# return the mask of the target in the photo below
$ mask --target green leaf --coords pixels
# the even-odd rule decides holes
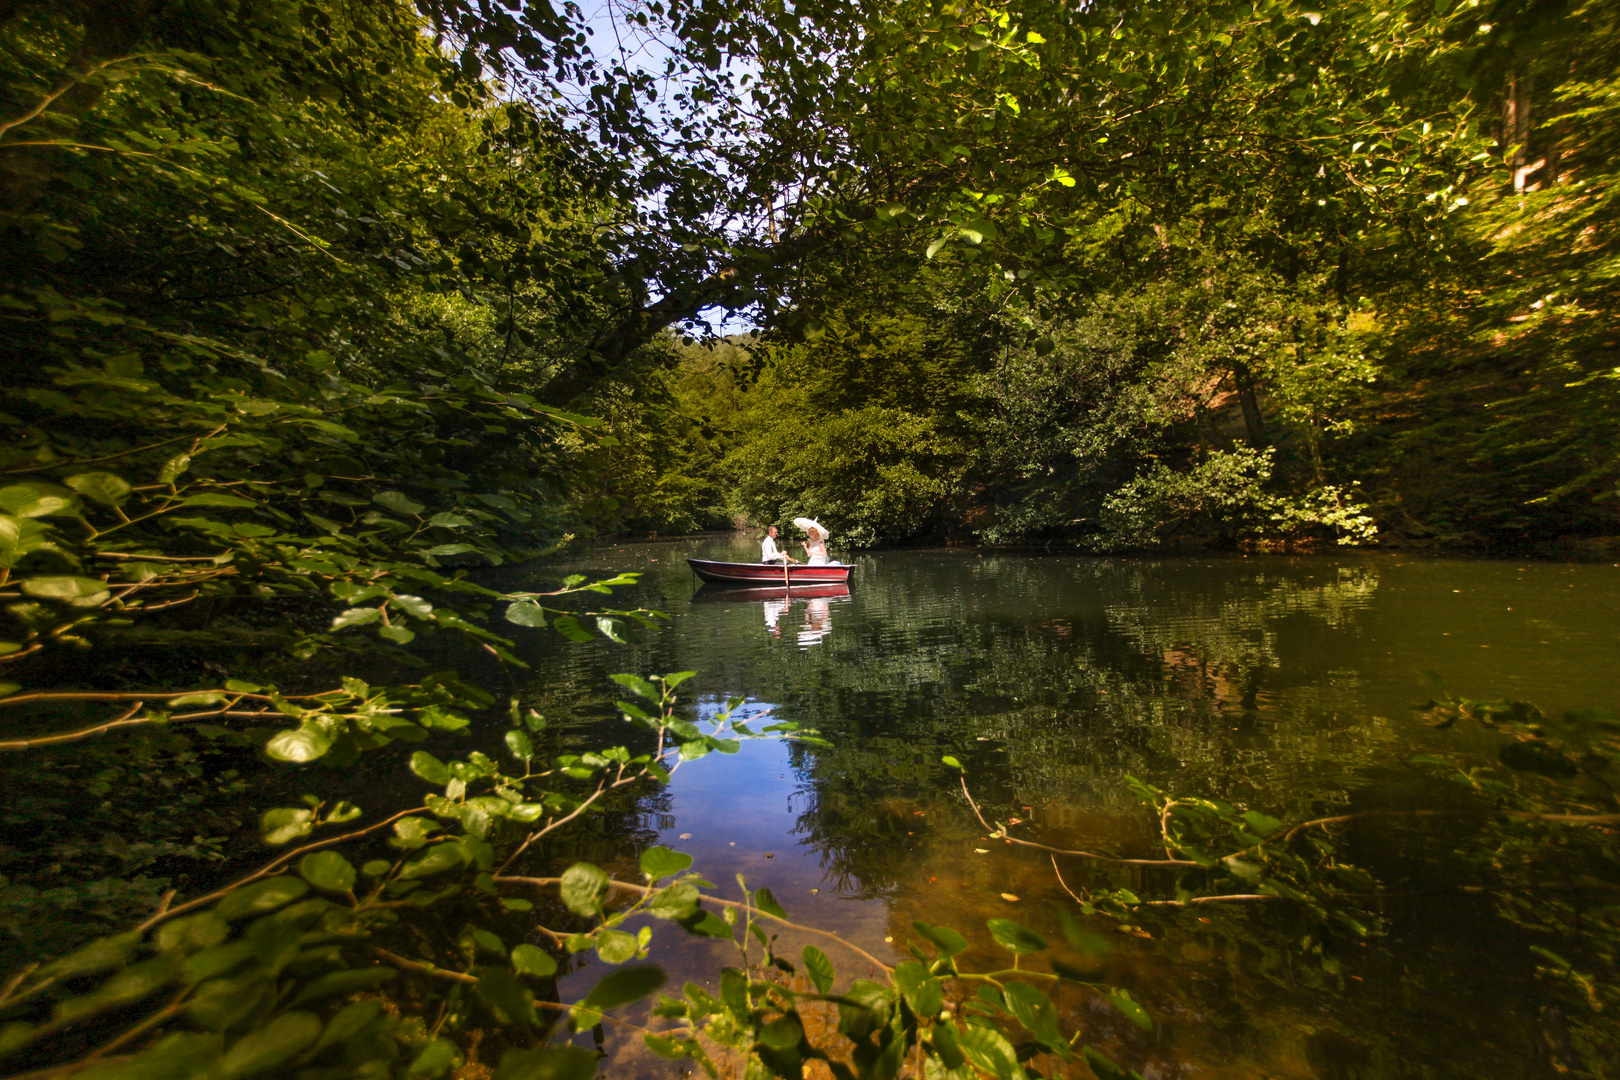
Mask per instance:
[[[210,1067],[220,1060],[224,1049],[223,1036],[217,1033],[191,1032],[175,1032],[160,1039],[152,1046],[129,1059],[117,1064],[91,1068],[71,1075],[82,1076],[87,1080],[143,1080],[160,1077],[192,1078],[209,1075]]]
[[[379,966],[328,972],[303,988],[287,1003],[290,1007],[327,997],[344,996],[375,988],[398,976],[397,969]]]
[[[920,921],[913,921],[912,925],[915,930],[939,949],[942,957],[947,959],[956,956],[967,949],[968,943],[964,937],[953,929],[942,927],[935,927]]]
[[[109,506],[118,506],[127,500],[132,491],[131,485],[122,478],[112,473],[99,471],[79,474],[68,478],[63,483],[86,498]]]
[[[502,1058],[499,1067],[495,1070],[493,1080],[592,1080],[596,1077],[600,1058],[594,1051],[572,1046],[550,1046],[539,1049],[529,1050],[509,1050]]]
[[[431,833],[439,830],[441,826],[437,823],[424,818],[412,816],[397,820],[392,827],[396,836],[388,841],[390,846],[400,850],[416,850],[425,845]]]
[[[433,546],[427,549],[425,553],[436,557],[449,556],[474,552],[478,550],[475,545],[464,543],[450,543]]]
[[[298,872],[307,881],[318,888],[329,892],[346,893],[353,888],[356,878],[356,871],[352,864],[339,853],[328,850],[307,854],[299,863]]]
[[[1009,1010],[1031,1035],[1048,1048],[1068,1060],[1071,1056],[1066,1042],[1059,1032],[1056,1007],[1048,996],[1037,988],[1021,981],[1009,981],[1005,988],[1005,999]]]
[[[315,725],[305,724],[296,729],[285,730],[272,737],[265,747],[266,754],[274,760],[298,764],[306,763],[323,757],[331,748],[331,740],[325,731]]]
[[[504,736],[504,741],[510,753],[519,760],[527,760],[533,757],[535,751],[532,740],[528,734],[521,730],[510,730]]]
[[[814,945],[805,945],[802,951],[801,956],[806,972],[820,994],[829,994],[834,984],[836,974],[833,964],[824,952]]]
[[[933,1049],[947,1070],[958,1070],[965,1062],[966,1058],[960,1047],[958,1032],[954,1022],[948,1019],[932,1027],[931,1034]]]
[[[683,882],[668,887],[656,893],[649,899],[646,910],[650,914],[658,918],[676,920],[687,919],[697,912],[700,901],[700,895],[695,885]]]
[[[410,1078],[423,1077],[430,1078],[442,1076],[464,1063],[464,1057],[455,1043],[443,1038],[434,1041],[424,1048],[414,1061],[405,1075]]]
[[[641,871],[650,883],[682,872],[693,864],[692,856],[660,846],[653,846],[642,853],[640,860]]]
[[[424,505],[416,502],[399,491],[384,491],[374,495],[372,501],[383,508],[405,516],[417,516],[425,509]]]
[[[581,862],[573,865],[562,876],[560,886],[561,898],[570,910],[582,916],[594,916],[600,914],[609,886],[609,879],[605,872],[593,864]]]
[[[409,768],[414,774],[431,784],[441,786],[446,785],[452,780],[452,775],[448,767],[434,756],[424,751],[415,751],[409,761]]]
[[[203,493],[186,497],[177,507],[185,507],[206,506],[228,508],[255,508],[258,504],[251,500],[237,496],[217,493]]]
[[[1141,1005],[1135,1001],[1127,990],[1119,988],[1112,988],[1103,991],[1103,996],[1131,1022],[1144,1030],[1152,1030],[1153,1022]]]
[[[410,880],[425,877],[459,867],[464,863],[463,851],[459,845],[452,843],[440,843],[427,848],[411,858],[402,869],[398,876],[399,880]]]
[[[536,977],[549,978],[559,970],[556,961],[551,955],[533,944],[524,943],[516,946],[511,952],[511,960],[515,969],[520,973]]]
[[[158,481],[162,484],[171,485],[189,469],[192,459],[191,454],[181,453],[172,457],[162,466],[158,475]]]
[[[76,495],[70,490],[50,484],[31,481],[0,488],[0,510],[19,518],[34,518],[76,514],[81,504]]]
[[[634,958],[639,950],[639,945],[635,935],[614,929],[604,928],[597,932],[597,953],[604,962],[611,964],[620,964]]]
[[[682,672],[667,674],[663,677],[666,689],[672,690],[697,674],[697,671],[684,671]]]
[[[353,626],[369,624],[380,620],[382,613],[381,609],[376,607],[359,607],[347,609],[333,619],[330,629],[335,631]]]
[[[125,933],[94,940],[67,956],[49,963],[39,971],[40,976],[64,978],[100,972],[125,965],[144,936],[138,931],[130,931]]]
[[[214,910],[219,917],[229,920],[248,915],[261,914],[283,906],[305,895],[309,886],[302,880],[291,875],[284,874],[245,885],[229,893],[215,905]]]
[[[644,965],[619,970],[607,976],[595,985],[583,1001],[585,1008],[598,1012],[603,1012],[635,1001],[654,993],[665,984],[667,977],[663,969],[655,965]]]
[[[1090,1046],[1085,1046],[1082,1051],[1088,1065],[1099,1080],[1141,1080],[1139,1074],[1124,1069],[1103,1053]]]
[[[428,524],[431,526],[451,528],[476,527],[478,523],[462,515],[450,512],[440,512],[430,518]]]
[[[1012,920],[1001,918],[988,920],[987,925],[995,941],[1003,947],[1017,954],[1024,954],[1038,952],[1047,948],[1047,942],[1040,935]]]
[[[548,624],[544,608],[537,603],[530,601],[517,601],[507,606],[504,617],[507,621],[517,625],[539,628]]]
[[[656,704],[661,702],[661,694],[646,680],[636,675],[624,673],[610,674],[610,679],[643,698]]]
[[[93,578],[64,575],[26,578],[21,581],[21,591],[29,596],[39,599],[63,602],[75,607],[88,607],[100,605],[110,597],[110,592],[106,583]]]
[[[1023,1071],[1018,1065],[1016,1052],[1010,1042],[997,1030],[991,1027],[971,1024],[958,1034],[959,1047],[969,1061],[976,1067],[1002,1080],[1023,1080]]]
[[[555,618],[552,623],[554,629],[570,640],[582,643],[593,641],[593,635],[582,628],[578,620],[573,615],[563,615]]]
[[[944,764],[951,768],[962,771],[963,767],[958,759],[951,755],[944,755],[941,759]]]
[[[268,844],[279,846],[299,837],[309,834],[313,828],[313,813],[309,809],[295,808],[275,808],[264,812],[260,819],[260,830],[262,839]]]
[[[477,993],[510,1022],[528,1025],[534,1020],[533,995],[512,970],[501,966],[488,966],[481,971],[477,985]]]
[[[940,1012],[943,1005],[943,993],[939,983],[922,963],[912,960],[899,964],[894,971],[894,980],[902,995],[918,1017],[928,1019],[936,1017]]]
[[[697,912],[691,917],[680,920],[680,924],[685,931],[694,935],[717,938],[729,938],[733,936],[733,931],[730,925],[710,911],[705,909]]]
[[[786,920],[787,914],[769,888],[762,887],[754,891],[754,907],[765,913]]]
[[[378,636],[401,645],[409,644],[416,636],[415,632],[403,626],[398,625],[382,626],[377,630]]]

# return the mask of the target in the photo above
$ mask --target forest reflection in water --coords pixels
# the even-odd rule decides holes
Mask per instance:
[[[1121,782],[1126,773],[1179,793],[1227,800],[1289,820],[1364,809],[1443,805],[1450,796],[1408,762],[1415,754],[1491,750],[1479,730],[1431,731],[1410,707],[1430,693],[1416,669],[1440,670],[1457,692],[1529,698],[1547,707],[1615,706],[1617,570],[1610,566],[1443,561],[1377,555],[1101,559],[951,550],[861,555],[850,590],[840,596],[748,595],[697,589],[684,557],[748,559],[751,542],[724,536],[603,548],[558,571],[641,570],[643,584],[614,598],[668,611],[673,622],[635,644],[550,648],[538,657],[527,701],[553,719],[561,745],[583,747],[626,738],[612,710],[609,672],[699,671],[686,686],[698,715],[743,697],[750,713],[817,727],[832,748],[759,743],[683,765],[670,786],[621,821],[619,862],[630,873],[637,847],[657,842],[695,855],[697,869],[728,891],[736,873],[771,889],[797,920],[839,932],[879,955],[902,956],[913,918],[959,928],[974,944],[969,963],[998,963],[983,920],[1011,916],[1056,940],[1056,905],[1075,906],[1044,855],[986,841],[941,754],[958,756],[986,813],[1053,847],[1151,855],[1154,822]],[[1554,1076],[1549,1016],[1523,933],[1480,903],[1431,893],[1435,883],[1473,872],[1453,859],[1447,829],[1371,820],[1346,832],[1347,855],[1389,889],[1375,936],[1304,954],[1295,948],[1301,929],[1281,905],[1210,905],[1166,913],[1115,939],[1101,977],[1130,989],[1159,1023],[1152,1034],[1135,1029],[1093,995],[1070,988],[1054,998],[1090,1040],[1154,1080],[1170,1076]],[[653,955],[675,978],[709,983],[736,954],[656,924]],[[1071,891],[1122,886],[1164,895],[1163,871],[1065,860],[1062,880]],[[668,1068],[622,1044],[616,1074],[666,1075]]]

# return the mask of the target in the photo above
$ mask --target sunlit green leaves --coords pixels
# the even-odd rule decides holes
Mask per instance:
[[[260,818],[260,833],[265,842],[272,845],[280,845],[310,833],[313,827],[314,812],[305,808],[278,808],[265,811]]]
[[[415,751],[409,761],[409,767],[414,774],[431,784],[442,785],[448,784],[452,778],[449,768],[437,758],[425,751]]]
[[[131,485],[121,477],[109,472],[90,472],[73,475],[64,481],[65,485],[87,499],[109,506],[120,506],[128,499],[132,491]]]
[[[517,625],[532,627],[544,627],[547,623],[546,613],[542,606],[532,601],[525,600],[512,602],[505,610],[504,616],[507,621]]]
[[[294,876],[285,874],[238,887],[221,899],[214,909],[220,918],[233,919],[252,914],[259,914],[276,909],[301,897],[307,892],[308,886],[304,881]]]
[[[609,887],[609,880],[605,872],[595,865],[581,862],[573,865],[562,875],[560,889],[562,899],[571,911],[583,916],[600,915]]]
[[[666,877],[681,873],[692,865],[694,859],[688,854],[674,851],[657,844],[643,852],[640,859],[642,873],[650,883]]]
[[[923,964],[916,961],[905,961],[896,967],[893,978],[903,997],[916,1015],[923,1018],[933,1018],[939,1013],[943,1004],[943,992],[938,980],[931,975]]]
[[[511,953],[512,964],[518,972],[539,978],[548,978],[555,974],[558,969],[555,959],[543,950],[531,944],[524,943],[514,947]]]
[[[939,949],[942,957],[947,959],[955,956],[966,950],[968,946],[966,939],[955,930],[945,927],[935,927],[920,921],[915,921],[911,924],[915,930]]]
[[[75,607],[92,607],[100,605],[111,596],[106,582],[82,576],[61,575],[24,578],[21,582],[22,593],[34,598],[63,603]]]
[[[17,518],[36,518],[77,513],[79,501],[74,492],[53,484],[30,481],[0,488],[0,510]]]
[[[311,853],[299,861],[298,872],[309,883],[322,890],[337,893],[348,893],[356,882],[356,871],[352,864],[341,855],[334,851],[327,850]]]
[[[274,760],[295,764],[302,764],[317,760],[325,755],[332,747],[332,738],[327,729],[317,723],[306,723],[295,729],[285,730],[274,735],[265,745],[265,753]]]
[[[834,984],[836,973],[832,963],[823,950],[813,945],[805,945],[802,950],[801,957],[806,972],[819,993],[829,994]]]

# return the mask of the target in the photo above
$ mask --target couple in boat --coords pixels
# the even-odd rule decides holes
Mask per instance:
[[[808,534],[808,539],[802,542],[806,557],[806,565],[842,565],[829,559],[827,549],[828,531],[816,521],[806,518],[797,518],[793,523]],[[796,563],[800,561],[779,550],[777,543],[778,529],[773,523],[768,528],[762,543],[761,562],[769,564]]]

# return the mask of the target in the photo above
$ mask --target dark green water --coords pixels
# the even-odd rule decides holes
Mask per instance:
[[[685,557],[756,559],[756,544],[729,536],[604,547],[556,572],[643,572],[642,585],[612,600],[664,609],[674,619],[636,645],[546,646],[526,695],[580,748],[630,737],[612,712],[610,672],[700,671],[683,689],[701,715],[733,696],[749,700],[744,711],[810,724],[836,745],[831,750],[764,742],[683,765],[665,793],[645,800],[623,825],[640,838],[694,854],[697,868],[733,895],[735,874],[771,888],[795,918],[841,933],[877,955],[900,955],[913,918],[955,926],[976,942],[968,962],[1000,965],[983,920],[1010,916],[1056,938],[1055,904],[1073,905],[1041,853],[985,841],[941,755],[959,756],[987,813],[1024,818],[1019,835],[1061,847],[1152,855],[1153,821],[1120,782],[1126,772],[1181,794],[1223,798],[1288,819],[1375,808],[1441,806],[1449,796],[1408,761],[1417,753],[1495,753],[1482,730],[1431,731],[1411,709],[1432,692],[1415,669],[1438,670],[1459,695],[1524,697],[1548,708],[1620,705],[1620,572],[1614,566],[1423,560],[1383,555],[1099,559],[944,550],[860,555],[849,596],[767,601],[701,592]],[[1534,972],[1524,935],[1481,903],[1434,886],[1471,871],[1447,860],[1447,837],[1385,821],[1348,832],[1347,854],[1390,888],[1379,931],[1332,972],[1289,946],[1296,931],[1279,905],[1210,905],[1141,922],[1149,937],[1118,933],[1103,978],[1130,989],[1158,1022],[1142,1033],[1084,990],[1058,997],[1068,1023],[1151,1080],[1173,1077],[1544,1077],[1557,1075],[1559,1020]],[[653,954],[676,978],[707,982],[736,955],[657,923]],[[1070,889],[1121,886],[1167,896],[1161,870],[1123,871],[1066,859],[1061,870]],[[624,1040],[614,1046],[613,1075],[674,1075]],[[564,981],[564,1000],[602,974],[593,964]],[[866,975],[865,965],[828,947],[843,976]],[[621,876],[633,876],[633,851],[613,862],[594,852]]]

